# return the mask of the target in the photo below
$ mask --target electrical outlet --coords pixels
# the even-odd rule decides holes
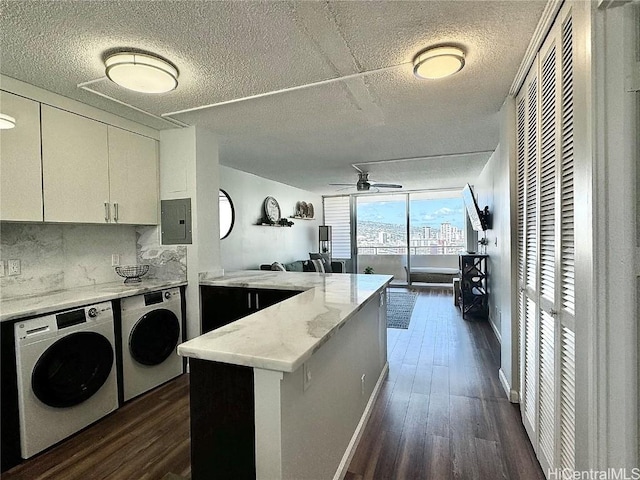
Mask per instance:
[[[5,261],[3,260],[1,261],[0,262],[0,277],[4,277],[5,275]]]
[[[120,255],[118,254],[112,254],[112,258],[111,263],[112,261],[112,266],[119,266],[120,264]]]
[[[16,275],[20,275],[21,271],[20,259],[11,259],[9,260],[8,261],[8,274],[9,276]]]
[[[361,377],[361,395],[364,395],[365,393],[365,384],[366,374],[363,374]]]

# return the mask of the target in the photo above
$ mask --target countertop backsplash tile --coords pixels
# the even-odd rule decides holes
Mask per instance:
[[[145,277],[149,279],[158,280],[177,280],[186,281],[187,277],[187,247],[172,245],[168,246],[160,244],[159,226],[141,226],[136,229],[137,243],[137,263],[150,265],[149,272]]]
[[[136,262],[136,231],[134,226],[122,225],[76,225],[54,224],[27,224],[1,222],[0,227],[0,258],[5,262],[11,259],[19,259],[21,263],[21,274],[17,275],[0,277],[0,296],[7,297],[30,295],[78,287],[112,282],[120,280],[111,264],[112,254],[120,255],[120,264],[131,264]]]

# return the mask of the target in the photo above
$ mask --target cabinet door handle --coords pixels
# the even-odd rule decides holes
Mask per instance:
[[[248,309],[250,310],[252,307],[251,297],[251,293],[247,293],[248,303]]]
[[[117,202],[114,202],[114,221],[117,222],[118,222],[119,211],[118,204]]]
[[[109,202],[104,202],[105,212],[105,222],[109,222],[110,220],[110,209]]]
[[[255,298],[256,310],[258,310],[260,309],[259,304],[259,294],[257,293],[255,293]]]

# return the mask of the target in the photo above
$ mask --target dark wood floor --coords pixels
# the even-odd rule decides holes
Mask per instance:
[[[189,376],[185,374],[157,389],[133,400],[112,414],[53,448],[2,474],[2,480],[28,480],[45,479],[68,480],[104,479],[123,480],[160,480],[169,472],[186,476],[190,474],[189,407]]]
[[[408,330],[388,329],[388,354],[390,371],[344,480],[377,479],[419,479],[423,480],[472,479],[480,480],[499,479],[545,479],[536,459],[521,422],[518,408],[507,400],[498,378],[499,360],[499,345],[488,322],[464,321],[453,303],[451,289],[420,291]]]
[[[487,322],[464,321],[452,303],[451,290],[421,290],[408,330],[389,329],[388,334],[390,373],[344,480],[371,479],[443,480],[450,479],[514,479],[523,480],[544,478],[522,426],[517,407],[508,402],[498,380],[498,344]],[[48,451],[3,474],[3,480],[65,479],[132,479],[161,480],[169,471],[187,477],[190,473],[189,445],[188,377],[184,375],[162,387],[136,399],[96,424]]]

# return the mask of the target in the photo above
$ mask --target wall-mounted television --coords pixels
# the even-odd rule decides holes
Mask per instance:
[[[488,206],[485,206],[483,210],[479,209],[478,205],[471,186],[467,183],[462,191],[463,200],[466,207],[471,224],[474,230],[479,231],[484,231],[490,228],[489,225],[489,211]]]

